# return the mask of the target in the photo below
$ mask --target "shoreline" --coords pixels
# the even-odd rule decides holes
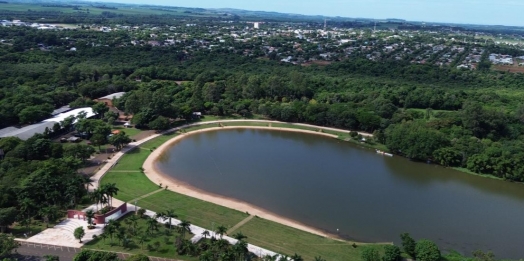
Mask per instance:
[[[341,241],[352,242],[344,240],[335,235],[323,231],[303,224],[295,220],[283,217],[276,214],[240,200],[226,197],[198,189],[188,184],[181,182],[161,171],[155,165],[159,157],[178,142],[188,136],[204,132],[217,131],[227,129],[259,129],[275,131],[282,131],[303,133],[320,135],[333,138],[339,138],[336,135],[306,130],[275,127],[249,126],[226,126],[224,127],[214,127],[192,131],[175,137],[167,141],[153,151],[143,163],[144,173],[148,179],[157,185],[161,183],[168,186],[168,190],[208,202],[235,210],[262,218],[304,231],[320,236]]]

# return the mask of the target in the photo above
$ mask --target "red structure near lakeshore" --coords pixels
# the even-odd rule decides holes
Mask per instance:
[[[95,214],[94,220],[93,220],[95,224],[105,224],[108,217],[111,219],[117,219],[127,212],[127,204],[125,203],[120,206],[102,215],[99,214]],[[67,213],[67,217],[71,219],[75,219],[73,218],[79,219],[86,220],[86,216],[85,212],[77,210],[68,210]],[[113,217],[115,218],[110,218]]]

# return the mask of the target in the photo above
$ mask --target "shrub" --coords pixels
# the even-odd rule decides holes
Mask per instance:
[[[386,245],[384,248],[384,255],[382,260],[385,261],[400,261],[401,259],[401,252],[399,247],[394,245]]]
[[[361,254],[361,257],[363,261],[380,261],[380,257],[379,253],[377,249],[368,247],[363,250]]]
[[[437,245],[433,242],[429,240],[424,239],[419,241],[416,244],[415,251],[417,260],[422,261],[436,261],[440,260],[441,256],[440,250],[439,249]]]

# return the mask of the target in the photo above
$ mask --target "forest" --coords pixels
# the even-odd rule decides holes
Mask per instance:
[[[165,128],[166,119],[189,118],[194,110],[213,115],[239,115],[245,117],[261,115],[271,119],[293,122],[302,122],[374,133],[377,141],[386,145],[391,152],[416,160],[460,168],[513,181],[524,181],[524,153],[523,138],[524,108],[522,104],[524,75],[486,70],[464,70],[391,61],[377,62],[357,58],[345,60],[325,66],[296,66],[258,57],[243,56],[234,50],[199,50],[189,55],[177,46],[158,48],[147,46],[118,47],[118,42],[126,39],[126,33],[116,33],[122,37],[111,46],[79,46],[76,52],[67,51],[68,38],[80,37],[96,41],[109,35],[97,32],[75,31],[45,32],[27,28],[0,28],[0,38],[14,38],[14,44],[1,46],[0,55],[0,127],[33,123],[46,118],[53,109],[69,104],[73,107],[92,106],[91,100],[114,92],[125,91],[126,95],[115,102],[117,108],[134,115],[133,122],[141,128]],[[57,47],[44,52],[33,47],[40,43]]]

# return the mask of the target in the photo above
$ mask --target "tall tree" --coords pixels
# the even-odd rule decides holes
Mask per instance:
[[[403,233],[399,236],[401,237],[402,245],[404,252],[414,259],[416,258],[416,252],[415,250],[416,244],[415,240],[411,237],[409,233]]]
[[[123,147],[131,142],[131,139],[124,133],[126,132],[121,132],[117,134],[110,137],[109,139],[109,143],[116,147],[117,150],[121,150]]]
[[[7,208],[0,208],[0,230],[1,234],[6,232],[8,227],[16,221],[16,219],[18,212],[15,207],[11,207]]]
[[[13,239],[15,238],[11,236],[3,233],[0,233],[0,258],[2,258],[6,257],[12,253],[19,246],[18,242]]]

